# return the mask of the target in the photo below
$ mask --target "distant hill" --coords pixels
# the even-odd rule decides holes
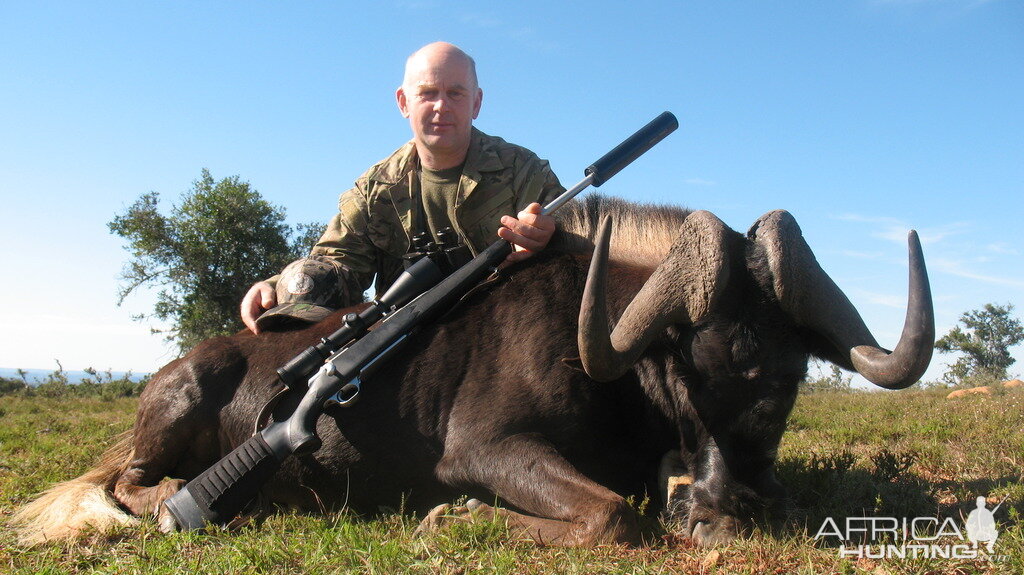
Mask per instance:
[[[30,385],[35,385],[39,383],[45,382],[48,375],[54,372],[54,370],[38,369],[26,369],[26,379]],[[68,382],[73,384],[78,383],[83,379],[87,377],[93,377],[84,371],[76,370],[67,370],[63,373],[68,377]],[[6,368],[0,367],[0,377],[12,379],[21,379],[16,368]],[[137,382],[144,376],[149,374],[131,372],[130,380]],[[111,371],[113,378],[118,379],[122,378],[130,372],[120,371]],[[106,377],[104,370],[98,370],[102,376]]]

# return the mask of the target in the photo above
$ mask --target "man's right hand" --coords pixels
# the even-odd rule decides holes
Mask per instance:
[[[252,286],[242,300],[240,308],[241,317],[244,324],[255,334],[260,333],[255,321],[262,313],[276,305],[277,301],[275,288],[265,281],[260,281]]]

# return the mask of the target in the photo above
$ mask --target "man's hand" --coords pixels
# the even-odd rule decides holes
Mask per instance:
[[[252,286],[242,300],[240,308],[241,316],[243,323],[255,334],[261,333],[256,324],[256,319],[265,311],[275,306],[277,302],[276,297],[276,290],[268,282],[262,281]]]
[[[501,220],[503,227],[498,230],[497,235],[501,238],[515,245],[515,251],[507,257],[506,262],[512,263],[524,260],[530,257],[535,253],[544,249],[555,231],[556,224],[553,217],[541,214],[542,208],[539,203],[534,202],[529,205],[514,218],[510,216],[503,216]]]

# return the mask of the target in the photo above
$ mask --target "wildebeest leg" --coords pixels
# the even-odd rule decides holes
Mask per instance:
[[[189,444],[193,439],[192,430],[171,418],[162,420],[160,428],[153,425],[154,417],[140,409],[133,455],[126,468],[118,478],[113,489],[114,497],[135,515],[157,514],[161,503],[179,490],[184,483],[181,479],[165,478],[172,470],[179,458],[185,454]],[[139,432],[145,432],[145,437],[138,437]]]
[[[135,515],[157,515],[161,504],[167,499],[179,491],[186,482],[181,479],[164,478],[155,485],[147,487],[140,485],[145,481],[144,468],[135,466],[120,477],[115,487],[115,497]]]
[[[217,416],[206,409],[197,383],[187,369],[174,370],[151,382],[140,401],[134,432],[134,445],[132,454],[123,471],[114,483],[113,494],[118,501],[136,515],[158,514],[163,501],[181,489],[185,480],[166,477],[172,475],[183,478],[181,466],[183,460],[193,461],[195,465],[203,465],[203,459],[215,458],[218,450],[214,429]]]
[[[733,455],[731,467],[721,448],[731,449],[728,443],[720,442],[717,438],[709,437],[697,454],[697,478],[689,490],[689,509],[686,529],[695,542],[701,545],[719,545],[729,543],[738,537],[749,533],[752,527],[752,516],[763,508],[764,501],[748,481],[742,481],[734,474],[734,470],[741,469],[736,462],[738,458]],[[759,476],[772,475],[770,464]],[[745,464],[754,461],[753,455],[748,452]],[[753,475],[749,470],[745,470],[748,474]]]
[[[531,515],[524,514],[480,504],[474,506],[474,513],[490,516],[495,513],[508,521],[509,525],[542,544],[574,546],[607,543],[639,543],[639,532],[635,513],[621,496],[585,477],[560,455],[548,441],[538,434],[523,433],[492,441],[464,442],[449,445],[437,469],[437,475],[444,482],[454,485],[479,485]],[[425,522],[439,519],[435,516],[426,518]]]

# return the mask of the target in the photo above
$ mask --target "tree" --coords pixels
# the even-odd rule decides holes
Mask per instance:
[[[958,325],[935,343],[935,348],[943,353],[960,352],[964,354],[952,365],[942,378],[948,383],[959,384],[974,378],[1002,380],[1007,378],[1007,368],[1016,361],[1009,353],[1009,347],[1024,341],[1024,329],[1019,320],[1010,316],[1013,305],[1000,306],[989,303],[984,305],[983,309],[964,312],[959,321],[963,328]]]
[[[253,283],[279,272],[287,263],[308,253],[312,238],[323,228],[316,224],[300,224],[295,231],[285,224],[285,210],[267,203],[249,184],[234,176],[216,182],[205,168],[200,178],[166,217],[158,211],[159,195],[155,192],[144,194],[122,214],[107,224],[111,232],[127,240],[132,259],[125,265],[118,297],[118,306],[139,287],[160,287],[153,313],[134,316],[140,320],[152,317],[171,322],[172,327],[165,331],[168,341],[175,341],[183,353],[208,337],[235,332],[242,327],[238,310],[241,299]]]
[[[852,390],[852,382],[853,376],[845,374],[842,369],[832,363],[830,366],[830,373],[827,375],[824,374],[822,361],[813,360],[818,376],[814,378],[807,377],[801,387],[801,392],[806,393],[816,393],[833,391],[844,392],[848,392]]]

